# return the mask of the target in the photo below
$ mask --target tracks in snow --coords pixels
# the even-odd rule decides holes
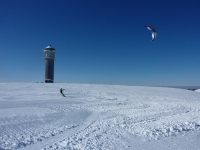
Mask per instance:
[[[173,126],[167,126],[162,129],[157,128],[153,128],[147,125],[152,122],[164,123],[159,121],[159,120],[170,116],[174,116],[184,114],[190,112],[191,109],[180,105],[178,106],[171,108],[164,112],[143,117],[139,117],[135,118],[127,117],[122,113],[118,114],[116,110],[112,111],[111,109],[107,111],[103,111],[97,116],[91,120],[87,120],[87,124],[76,130],[71,134],[65,137],[63,136],[53,144],[45,148],[48,149],[62,149],[62,147],[66,147],[69,149],[101,149],[102,145],[106,149],[111,149],[128,148],[123,144],[119,147],[119,143],[123,143],[123,137],[128,133],[129,134],[140,136],[144,136],[156,139],[162,136],[168,136],[178,128]],[[138,107],[137,105],[133,110],[144,109],[144,107],[150,109],[151,105],[147,104],[143,104]],[[128,109],[125,111],[129,111],[132,109]],[[136,129],[140,126],[140,130]],[[177,131],[181,133],[181,129]],[[183,126],[183,131],[186,131]],[[110,144],[111,141],[112,147]]]
[[[129,141],[133,138],[137,136],[153,139],[157,139],[162,137],[171,136],[190,131],[195,131],[200,129],[200,123],[198,124],[200,114],[198,102],[191,104],[187,101],[181,99],[187,97],[187,95],[181,96],[175,92],[170,96],[171,92],[154,88],[115,87],[115,90],[110,87],[102,87],[95,88],[90,86],[76,87],[70,87],[66,92],[66,99],[61,99],[60,96],[50,92],[43,94],[46,90],[30,93],[29,97],[22,95],[28,92],[22,90],[16,93],[16,96],[9,97],[5,94],[2,100],[3,105],[0,106],[0,129],[1,137],[0,149],[57,149],[128,149],[126,136],[130,137]],[[46,87],[53,91],[57,90],[57,87]],[[10,110],[8,111],[4,110],[5,108]],[[13,115],[9,115],[11,111]],[[11,102],[6,101],[11,99]],[[184,93],[182,90],[180,93]]]

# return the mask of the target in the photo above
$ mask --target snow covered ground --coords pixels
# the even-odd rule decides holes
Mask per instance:
[[[89,150],[93,149],[98,150],[111,150],[109,149],[121,150],[200,150],[200,93],[198,92],[181,89],[154,87],[127,86],[107,85],[66,84],[62,83],[47,84],[43,83],[0,83],[0,150],[8,149],[39,150],[57,150],[64,149]],[[59,88],[65,88],[64,92],[67,97],[62,97],[59,92]]]
[[[194,91],[199,92],[200,92],[200,89],[198,89]]]

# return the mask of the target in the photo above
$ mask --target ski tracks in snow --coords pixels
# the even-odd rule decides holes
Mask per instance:
[[[57,90],[57,86],[53,88],[43,83],[44,87],[40,86],[40,94],[36,94],[37,92],[32,91],[27,100],[21,93],[26,93],[26,88],[20,85],[23,90],[19,89],[16,93],[17,97],[13,100],[9,98],[5,93],[1,99],[3,103],[0,108],[0,149],[19,149],[30,150],[41,149],[45,150],[76,149],[82,149],[86,150],[95,149],[133,149],[133,141],[140,139],[157,140],[161,138],[183,134],[190,131],[196,131],[200,130],[200,111],[199,94],[192,95],[192,92],[182,91],[171,89],[160,88],[140,87],[113,86],[95,85],[70,85],[65,92],[66,98],[60,98],[60,94],[50,93],[41,95],[45,90],[53,91]],[[38,90],[36,85],[30,87]],[[189,101],[191,96],[193,101]],[[10,91],[10,85],[7,90]]]
[[[174,104],[170,106],[163,106],[157,103],[155,104],[147,103],[149,104],[131,104],[125,100],[116,102],[114,97],[113,100],[115,101],[104,104],[103,102],[99,103],[96,102],[92,104],[85,104],[80,107],[87,109],[94,112],[100,112],[93,120],[91,123],[87,122],[88,125],[83,127],[72,135],[68,137],[45,148],[45,150],[50,149],[64,149],[62,148],[71,149],[121,149],[128,149],[133,146],[129,141],[124,140],[127,136],[132,138],[134,141],[136,136],[145,137],[149,139],[158,139],[163,137],[174,136],[178,135],[179,133],[193,130],[199,130],[200,128],[199,124],[194,123],[190,122],[173,122],[175,117],[179,116],[178,118],[185,114],[190,112],[191,108],[182,105],[178,105]],[[159,110],[165,108],[164,112]]]

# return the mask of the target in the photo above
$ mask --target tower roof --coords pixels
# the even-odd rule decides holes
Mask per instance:
[[[51,45],[51,44],[44,49],[46,50],[55,50]]]

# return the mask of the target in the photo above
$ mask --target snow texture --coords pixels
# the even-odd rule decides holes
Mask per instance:
[[[194,91],[199,92],[200,92],[200,89],[198,89]]]
[[[200,145],[199,139],[200,137],[200,93],[198,92],[181,89],[154,87],[128,86],[109,85],[75,84],[53,83],[54,84],[36,83],[0,83],[0,150],[20,149],[27,150],[60,150],[64,149],[71,150],[89,150],[93,149],[98,150],[127,150],[200,150]],[[62,97],[58,90],[63,87],[66,97]]]

